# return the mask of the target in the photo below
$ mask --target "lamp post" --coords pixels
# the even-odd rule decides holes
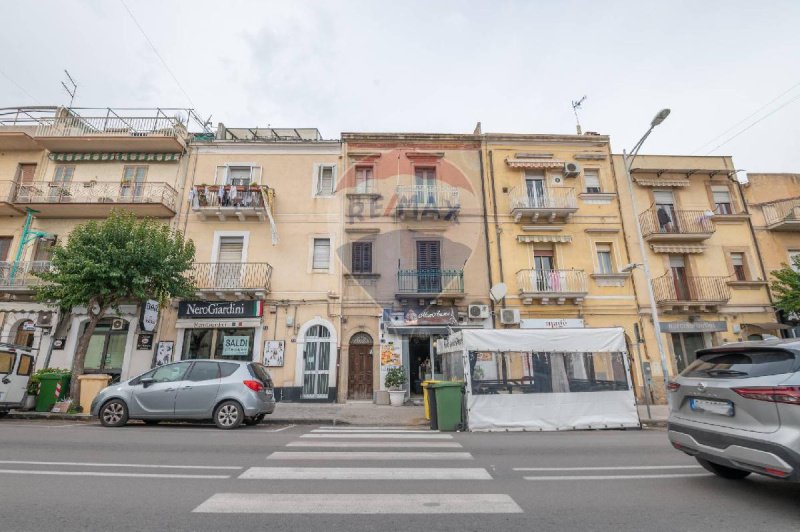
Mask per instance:
[[[634,224],[642,258],[642,266],[646,284],[658,351],[659,351],[664,387],[665,399],[668,391],[667,386],[669,382],[669,374],[666,353],[661,334],[659,317],[652,284],[648,256],[646,250],[638,217],[638,209],[631,174],[632,165],[641,147],[656,126],[662,123],[670,113],[670,109],[661,109],[651,121],[650,127],[632,149],[630,155],[623,151],[623,160],[628,188],[633,212]]]

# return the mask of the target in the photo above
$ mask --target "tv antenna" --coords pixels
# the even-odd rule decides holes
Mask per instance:
[[[588,98],[585,94],[583,97],[578,100],[573,100],[571,103],[576,120],[576,126],[577,134],[580,135],[582,134],[582,130],[578,114],[578,110],[580,109],[583,102]]]
[[[63,69],[66,75],[71,86],[71,89],[63,80],[61,83],[64,89],[70,97],[70,102],[69,107],[72,108],[74,100],[77,90],[77,84],[66,69]]]

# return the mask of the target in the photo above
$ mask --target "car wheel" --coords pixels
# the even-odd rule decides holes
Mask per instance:
[[[100,410],[99,415],[101,424],[106,427],[119,427],[125,425],[128,420],[128,411],[126,403],[119,399],[113,399],[104,404]]]
[[[216,408],[214,414],[214,421],[217,428],[224,429],[233,429],[238,427],[244,420],[244,413],[242,408],[236,401],[225,401]]]
[[[245,419],[244,423],[249,426],[252,426],[260,424],[263,420],[265,416],[265,414],[259,414],[255,416],[250,418]]]
[[[160,423],[160,420],[148,419],[142,421],[145,423],[143,424],[148,425],[156,425]]]
[[[733,480],[743,479],[751,474],[751,472],[739,469],[732,468],[711,462],[700,458],[696,458],[699,464],[705,469],[722,478]]]

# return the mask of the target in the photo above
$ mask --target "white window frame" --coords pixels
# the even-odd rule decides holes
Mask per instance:
[[[787,250],[788,258],[788,263],[789,267],[797,271],[794,265],[793,259],[797,256],[800,256],[800,249],[789,249],[791,250]]]
[[[263,173],[261,165],[251,162],[231,162],[216,166],[214,181],[214,185],[228,186],[230,179],[230,168],[235,167],[239,168],[244,167],[250,167],[250,178],[248,184],[255,182],[260,186]],[[220,176],[220,169],[224,169],[222,176]],[[220,177],[222,177],[221,183],[220,181]]]
[[[248,259],[249,237],[249,231],[214,231],[212,253],[210,262],[215,264],[218,262],[221,237],[243,237],[242,264],[247,263]]]
[[[596,242],[594,246],[595,250],[596,264],[596,273],[603,274],[612,274],[616,273],[615,268],[616,259],[614,246],[612,242],[607,242]],[[608,271],[604,271],[600,259],[600,255],[601,251],[600,247],[607,247],[610,262]]]
[[[600,174],[600,170],[595,168],[585,168],[583,174],[584,184],[584,188],[583,192],[589,194],[598,194],[603,192],[603,188]],[[589,192],[589,184],[587,178],[587,172],[591,174],[592,172],[596,178],[597,182],[597,186],[595,187],[599,190],[595,191]]]
[[[312,186],[311,195],[315,198],[335,198],[337,178],[337,165],[334,163],[318,163],[313,165]],[[321,176],[322,168],[331,168],[332,171],[331,194],[323,194],[319,193],[319,189]]]
[[[309,236],[308,269],[308,273],[315,273],[328,274],[333,273],[334,248],[335,248],[333,235],[329,234],[315,234]],[[329,263],[327,269],[314,269],[314,254],[315,240],[319,239],[326,239],[330,242],[329,255]]]

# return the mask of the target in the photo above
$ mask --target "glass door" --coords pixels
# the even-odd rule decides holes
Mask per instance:
[[[533,172],[526,173],[525,182],[528,207],[533,208],[542,207],[546,207],[546,198],[545,177],[543,172],[534,173]]]
[[[435,168],[415,168],[416,200],[418,207],[423,205],[432,207],[436,205],[436,183]]]
[[[658,224],[659,232],[666,233],[679,232],[675,207],[674,193],[668,190],[666,191],[653,191],[656,211],[656,217]]]
[[[120,319],[104,319],[97,325],[89,343],[84,361],[84,369],[86,373],[105,373],[115,376],[115,382],[120,375],[124,359],[128,328],[128,322]]]
[[[144,186],[147,170],[147,166],[126,166],[124,169],[122,184],[120,191],[120,195],[125,198],[130,198],[141,199],[144,193]]]
[[[691,294],[689,289],[688,280],[686,269],[686,262],[684,256],[680,255],[671,255],[669,259],[675,298],[676,300],[683,301],[687,301],[691,300]]]
[[[534,250],[535,289],[540,292],[545,291],[552,291],[557,280],[554,269],[553,258],[553,254],[551,250]]]
[[[690,364],[695,361],[697,351],[706,347],[705,336],[703,333],[678,333],[671,334],[674,354],[678,373],[682,372]]]
[[[303,381],[303,398],[327,399],[329,390],[329,377],[331,348],[330,331],[322,325],[311,326],[305,336],[305,344],[303,354],[303,366],[304,370]]]
[[[218,253],[218,260],[215,266],[216,288],[237,288],[241,286],[241,281],[243,269],[242,258],[243,260],[243,250],[244,236],[235,236],[231,237],[220,237]]]

